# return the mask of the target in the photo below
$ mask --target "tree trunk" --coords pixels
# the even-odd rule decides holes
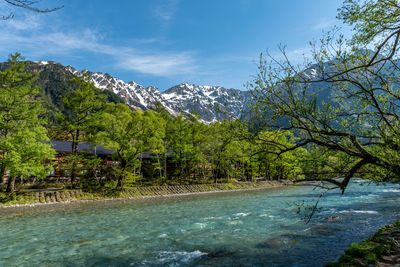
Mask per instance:
[[[123,182],[124,172],[126,168],[127,163],[126,160],[121,157],[120,156],[121,166],[121,172],[118,178],[118,180],[116,188],[117,190],[118,188],[122,190],[123,188]]]
[[[4,177],[6,172],[5,164],[3,163],[1,164],[0,173],[0,184],[3,184],[5,181]],[[2,155],[2,159],[4,159],[4,156],[5,158],[7,152],[3,152]]]
[[[139,175],[142,181],[143,177],[142,172],[143,158],[143,153],[141,149],[140,159],[139,174]]]
[[[70,183],[71,181],[71,186],[73,189],[75,185],[75,181],[76,175],[75,177],[76,164],[75,160],[77,159],[73,158],[73,162],[71,168],[71,176]]]
[[[157,160],[159,171],[159,178],[161,181],[162,173],[162,169],[160,159],[160,154],[157,154]]]
[[[165,151],[164,158],[164,162],[163,160],[164,166],[164,176],[166,180],[167,178],[167,154]]]
[[[75,186],[76,174],[76,156],[78,155],[79,149],[79,141],[80,129],[76,130],[76,134],[77,135],[73,136],[72,148],[73,162],[71,169],[71,187],[73,187]]]
[[[7,187],[6,192],[14,192],[15,190],[15,184],[16,178],[14,175],[13,177],[9,177]]]
[[[270,163],[266,164],[265,169],[265,175],[267,180],[271,180],[271,179],[270,164],[268,164]]]
[[[5,167],[2,165],[0,169],[0,184],[3,184],[5,181],[4,177],[5,175],[5,171],[6,173]]]
[[[183,178],[183,165],[182,154],[180,150],[179,154],[180,166],[180,184],[182,184]]]
[[[123,175],[121,174],[118,179],[117,185],[116,188],[117,190],[118,188],[122,190],[123,188],[123,182],[122,184]]]

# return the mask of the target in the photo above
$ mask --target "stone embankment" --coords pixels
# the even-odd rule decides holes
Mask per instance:
[[[154,196],[164,196],[171,195],[192,194],[206,192],[236,191],[268,188],[291,184],[287,182],[267,181],[269,182],[259,182],[255,183],[247,182],[227,183],[217,184],[186,185],[164,186],[134,187],[130,188],[126,188],[121,191],[110,190],[87,192],[89,191],[77,190],[41,190],[37,192],[24,192],[25,203],[18,203],[18,201],[9,203],[3,203],[3,205],[18,204],[50,203],[67,202],[77,200],[90,200],[116,198],[136,198]]]

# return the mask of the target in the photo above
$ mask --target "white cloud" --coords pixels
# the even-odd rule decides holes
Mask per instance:
[[[15,17],[15,18],[3,21],[2,23],[6,25],[1,25],[11,29],[18,30],[31,30],[38,29],[40,26],[40,19],[38,15],[36,14],[32,14],[34,15],[28,16],[25,15],[23,19]]]
[[[77,31],[61,31],[61,30],[45,32],[41,26],[41,22],[38,18],[32,17],[27,17],[26,20],[14,20],[7,23],[6,27],[0,28],[0,52],[9,53],[16,50],[23,52],[25,56],[38,58],[43,57],[47,58],[52,55],[74,56],[85,52],[89,52],[110,57],[114,65],[119,68],[128,71],[134,71],[146,74],[158,76],[177,76],[194,72],[196,68],[195,65],[194,54],[186,51],[181,52],[171,51],[151,51],[134,47],[111,45],[99,39],[97,33],[89,29]],[[157,39],[149,39],[149,42],[155,42]]]
[[[194,72],[195,68],[193,64],[193,59],[189,53],[162,54],[152,55],[139,55],[132,51],[120,56],[118,66],[124,69],[131,70],[154,75],[159,76],[180,75]]]

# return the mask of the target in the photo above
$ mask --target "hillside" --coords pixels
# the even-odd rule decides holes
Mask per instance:
[[[153,86],[145,87],[133,81],[125,82],[118,78],[114,77],[107,73],[95,72],[84,70],[80,71],[70,66],[64,66],[61,64],[50,61],[39,61],[35,62],[29,61],[26,67],[28,71],[39,74],[34,83],[39,89],[41,95],[45,101],[46,108],[50,111],[50,117],[53,116],[55,111],[63,111],[62,98],[66,92],[73,89],[69,81],[72,77],[87,74],[92,82],[107,95],[108,101],[117,103],[122,102],[130,106],[134,109],[148,110],[153,108],[160,102],[171,115],[176,116],[181,112],[185,115],[193,111],[199,114],[204,122],[209,123],[215,121],[221,121],[225,119],[232,119],[240,118],[250,101],[250,92],[233,89],[229,89],[219,86],[201,86],[185,83],[174,86],[162,92],[158,88]],[[7,68],[7,63],[0,63],[0,69]]]

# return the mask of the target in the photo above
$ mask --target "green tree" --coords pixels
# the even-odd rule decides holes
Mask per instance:
[[[155,171],[158,173],[158,177],[163,184],[167,176],[163,176],[162,170],[163,168],[161,160],[162,155],[166,154],[164,143],[165,138],[165,134],[166,122],[163,117],[160,113],[156,113],[152,111],[145,111],[143,117],[142,130],[142,137],[144,141],[143,152],[149,152],[153,154],[157,161],[153,166]],[[142,156],[140,159],[142,165]]]
[[[127,183],[134,183],[141,177],[142,155],[145,152],[151,152],[158,153],[162,151],[163,145],[162,139],[164,133],[163,129],[164,123],[157,114],[151,111],[141,112],[143,111],[132,111],[126,104],[118,104],[108,103],[97,123],[99,132],[95,135],[95,139],[100,144],[109,149],[114,150],[117,158],[120,163],[118,173],[118,178],[117,187],[122,188]]]
[[[209,153],[212,166],[213,170],[213,174],[214,182],[216,183],[218,179],[225,178],[228,176],[229,169],[232,163],[231,160],[237,156],[233,153],[238,151],[229,147],[235,140],[235,136],[233,131],[231,122],[226,121],[221,123],[215,123],[211,125],[212,129],[211,131],[212,139],[210,145],[210,149]]]
[[[280,153],[282,149],[289,149],[295,146],[293,135],[290,131],[264,131],[259,133],[255,140],[256,149],[255,147],[257,158],[259,175],[264,177],[269,180],[295,179],[297,180],[303,178],[303,164],[302,160],[307,156],[307,150],[303,148],[297,148],[282,154]]]
[[[93,131],[95,126],[94,122],[101,112],[104,107],[105,97],[100,89],[96,88],[93,83],[90,82],[88,76],[76,77],[71,79],[71,86],[74,90],[68,91],[63,99],[63,104],[67,114],[60,114],[59,123],[64,131],[68,133],[72,142],[71,154],[70,159],[72,163],[71,176],[71,185],[74,187],[76,175],[77,165],[80,160],[78,153],[79,151],[79,143],[82,141],[81,138],[85,133],[89,133]]]
[[[205,124],[200,121],[201,117],[196,113],[192,112],[188,119],[190,120],[191,124],[191,136],[190,134],[191,140],[189,141],[191,144],[191,149],[190,153],[191,157],[189,159],[189,173],[193,176],[193,180],[200,179],[205,179],[206,177],[205,169],[207,164],[206,154],[207,144],[210,140],[210,126]]]
[[[181,114],[175,118],[173,118],[170,122],[168,126],[168,132],[170,139],[170,147],[172,151],[174,157],[174,161],[177,166],[175,174],[176,177],[179,178],[180,183],[182,183],[184,178],[188,176],[188,164],[190,159],[193,155],[193,146],[191,142],[192,137],[191,126],[191,121],[185,118]]]
[[[34,75],[28,74],[23,70],[25,65],[22,61],[20,54],[10,55],[9,64],[9,68],[0,72],[0,154],[1,152],[0,164],[1,170],[0,175],[2,178],[6,169],[9,173],[9,177],[7,191],[11,192],[14,191],[14,185],[17,177],[21,179],[32,176],[39,177],[45,177],[52,166],[45,166],[45,161],[54,157],[54,151],[48,143],[47,131],[44,126],[45,121],[39,117],[44,113],[43,105],[37,98],[38,91],[30,85]]]
[[[397,57],[400,34],[400,6],[398,0],[372,0],[368,1],[346,0],[339,12],[338,19],[354,28],[354,35],[347,41],[342,36],[329,33],[322,39],[320,45],[312,44],[312,57],[301,66],[297,67],[288,60],[284,50],[282,59],[261,57],[257,76],[249,85],[255,98],[254,115],[259,117],[258,126],[262,124],[267,129],[285,129],[294,131],[299,139],[295,147],[281,149],[280,153],[312,144],[346,154],[354,159],[354,163],[342,173],[343,180],[325,179],[344,191],[354,174],[371,165],[386,170],[394,180],[400,178],[400,138],[399,109],[400,98]]]

